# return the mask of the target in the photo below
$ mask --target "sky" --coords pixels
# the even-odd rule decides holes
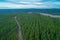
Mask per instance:
[[[46,8],[50,9],[48,8],[60,8],[60,0],[0,0],[0,9],[20,9],[33,8],[39,8],[37,9],[41,8],[40,9]]]

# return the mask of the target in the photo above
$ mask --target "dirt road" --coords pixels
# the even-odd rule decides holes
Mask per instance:
[[[21,27],[17,19],[17,16],[14,17],[18,26],[18,40],[23,40],[23,37]]]

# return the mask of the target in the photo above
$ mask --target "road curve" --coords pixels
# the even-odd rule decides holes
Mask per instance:
[[[16,22],[18,26],[18,40],[23,40],[23,37],[21,27],[17,19],[17,16],[14,17]]]

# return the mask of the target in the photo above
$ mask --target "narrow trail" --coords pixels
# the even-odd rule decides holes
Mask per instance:
[[[48,16],[54,18],[60,18],[60,16],[59,15],[55,15],[44,13],[40,13],[41,15]]]
[[[23,37],[21,27],[17,19],[17,16],[14,17],[18,26],[18,40],[23,40]]]

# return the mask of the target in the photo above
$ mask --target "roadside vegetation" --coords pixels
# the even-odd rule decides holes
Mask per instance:
[[[14,18],[10,15],[0,15],[0,40],[17,40],[17,26]]]
[[[0,40],[19,40],[18,37],[18,27],[16,22],[17,19],[21,27],[21,28],[20,32],[22,29],[23,40],[60,40],[60,18],[54,18],[47,16],[45,16],[38,13],[40,12],[36,13],[38,12],[35,13],[29,12],[23,12],[19,13],[13,14],[8,14],[0,15]],[[14,17],[17,17],[15,21],[15,18]]]
[[[18,19],[22,28],[23,38],[25,40],[60,40],[60,18],[53,18],[48,16],[44,16],[39,14],[33,14],[35,13],[31,14],[29,13],[30,14],[26,13],[27,14],[23,13],[19,15],[18,14]]]

